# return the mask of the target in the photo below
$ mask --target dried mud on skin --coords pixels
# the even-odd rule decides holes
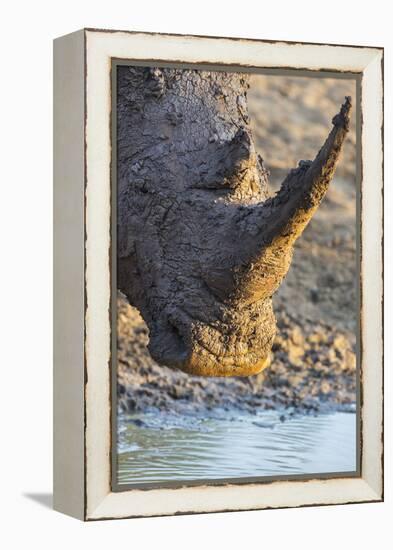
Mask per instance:
[[[262,408],[290,408],[301,411],[350,410],[356,398],[356,357],[355,353],[356,307],[356,280],[355,219],[356,215],[355,148],[355,119],[353,115],[350,130],[336,174],[324,201],[296,245],[292,264],[286,279],[273,299],[278,326],[277,336],[272,350],[270,366],[259,375],[242,378],[206,378],[193,376],[155,364],[147,349],[148,330],[137,310],[128,305],[122,294],[118,296],[118,397],[120,410],[132,412],[154,408],[182,413],[202,412],[218,407],[230,410],[234,408],[253,413]],[[258,149],[271,173],[270,184],[275,190],[289,169],[300,159],[313,158],[329,127],[331,119],[346,94],[355,99],[355,82],[346,80],[253,76],[249,93],[249,108],[254,136]]]

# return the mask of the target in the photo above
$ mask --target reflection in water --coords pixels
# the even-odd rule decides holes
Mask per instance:
[[[300,415],[281,421],[279,412],[266,411],[255,415],[234,415],[228,419],[228,413],[207,417],[184,416],[168,414],[120,415],[118,421],[118,484],[250,477],[339,472],[353,472],[356,468],[356,414],[339,412],[316,416]]]

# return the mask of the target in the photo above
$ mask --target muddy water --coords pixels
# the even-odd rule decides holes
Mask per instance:
[[[265,411],[255,415],[223,412],[217,411],[208,418],[164,413],[154,413],[139,415],[120,415],[118,421],[118,484],[126,484],[177,481],[219,480],[225,478],[236,478],[343,472],[352,472],[356,470],[356,415],[352,413],[337,412],[315,416],[305,415],[284,415],[279,412]]]

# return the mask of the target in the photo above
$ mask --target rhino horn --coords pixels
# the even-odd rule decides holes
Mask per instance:
[[[270,205],[265,204],[264,208],[268,207],[270,211],[269,222],[269,233],[272,240],[286,236],[291,245],[301,234],[319,206],[327,191],[334,174],[338,161],[344,140],[349,128],[349,115],[351,108],[351,100],[348,96],[339,113],[332,119],[333,127],[324,144],[313,161],[301,161],[296,169],[291,171],[284,180],[279,191]]]
[[[344,139],[349,129],[349,115],[351,108],[351,100],[348,96],[339,113],[332,119],[333,127],[324,144],[313,161],[301,161],[296,169],[290,171],[276,195],[257,205],[248,208],[245,231],[242,232],[241,254],[241,266],[237,268],[237,280],[233,282],[243,300],[251,302],[271,296],[275,292],[289,268],[292,256],[293,244],[302,233],[316,211],[326,193],[335,171]]]

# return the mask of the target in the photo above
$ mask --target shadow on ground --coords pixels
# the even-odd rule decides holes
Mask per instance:
[[[41,506],[52,509],[53,505],[53,494],[51,493],[24,493],[23,495],[24,497],[34,501],[41,505]]]

